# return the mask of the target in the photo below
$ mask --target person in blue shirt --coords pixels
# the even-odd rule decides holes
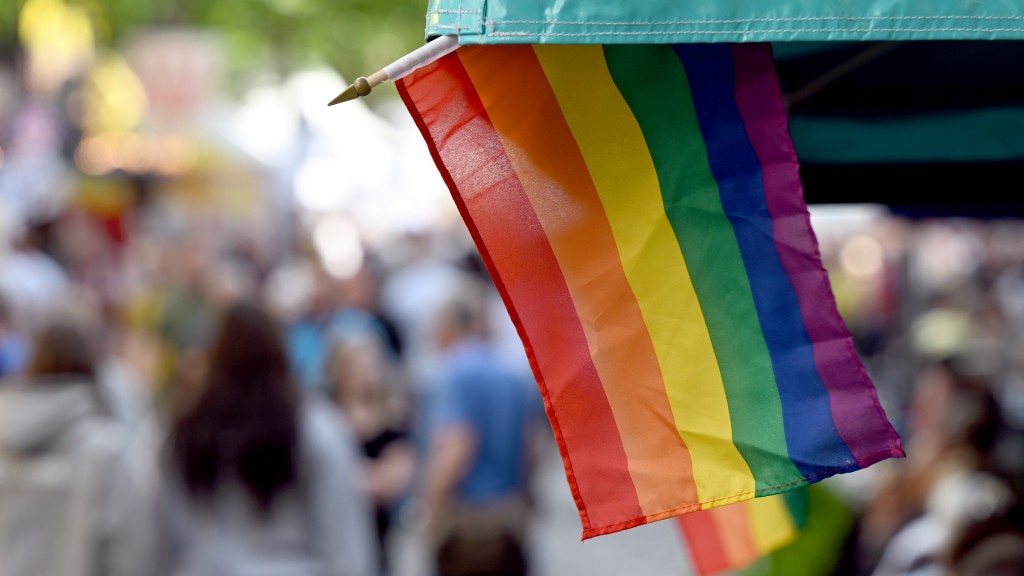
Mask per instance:
[[[527,572],[526,553],[523,546],[528,508],[530,441],[541,412],[541,401],[536,386],[508,368],[486,336],[481,298],[463,297],[448,304],[442,311],[437,336],[444,356],[442,376],[427,405],[427,448],[422,490],[422,503],[428,519],[428,527],[434,540],[438,575],[443,576],[523,575]]]
[[[314,287],[307,308],[300,317],[294,320],[288,328],[285,336],[291,365],[301,387],[305,390],[328,392],[329,384],[327,374],[329,351],[334,344],[346,338],[365,336],[386,338],[386,331],[382,322],[364,309],[341,302],[337,293],[342,285],[321,268],[314,270]]]

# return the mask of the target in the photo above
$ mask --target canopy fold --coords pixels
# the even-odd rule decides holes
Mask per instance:
[[[457,33],[461,44],[517,44],[521,43],[596,44],[818,41],[863,40],[975,40],[1024,39],[1024,4],[1018,0],[830,0],[724,0],[718,1],[642,0],[601,1],[579,0],[430,0],[426,25],[427,37]]]

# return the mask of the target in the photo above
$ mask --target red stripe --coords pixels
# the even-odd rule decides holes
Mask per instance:
[[[584,332],[555,256],[524,189],[456,52],[398,82],[399,92],[419,127],[488,268],[523,341],[542,394],[586,535],[593,527],[643,516],[629,472],[626,454],[599,376],[590,356]],[[562,434],[564,429],[577,432],[575,436]]]
[[[721,539],[723,535],[719,531],[710,510],[704,510],[677,517],[677,525],[680,529],[687,544],[690,557],[696,571],[701,576],[718,573],[733,568],[728,555]]]

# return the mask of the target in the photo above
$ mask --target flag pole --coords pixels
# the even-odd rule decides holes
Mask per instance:
[[[370,94],[373,88],[387,81],[395,81],[417,69],[430,63],[453,51],[458,48],[458,36],[452,35],[440,36],[378,71],[367,77],[360,77],[327,104],[330,106]]]

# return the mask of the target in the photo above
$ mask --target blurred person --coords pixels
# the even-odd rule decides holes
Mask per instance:
[[[53,225],[51,235],[51,248],[74,284],[86,287],[99,299],[101,307],[108,307],[124,298],[121,254],[115,237],[121,235],[113,230],[112,220],[105,220],[80,208],[70,208]]]
[[[309,260],[301,258],[288,258],[277,264],[268,274],[262,286],[261,293],[262,300],[271,314],[281,325],[288,326],[299,319],[304,313],[312,296],[315,282],[313,265]]]
[[[339,299],[339,282],[321,266],[314,266],[312,272],[312,289],[303,311],[290,324],[287,331],[288,348],[295,371],[304,389],[326,392],[328,387],[326,370],[330,341],[356,334],[367,333],[384,336],[386,331],[377,320],[365,310],[352,306],[345,306]]]
[[[1024,507],[1018,502],[1015,507],[1003,513],[973,524],[963,531],[953,546],[948,556],[948,569],[951,576],[1017,576],[1024,573]]]
[[[129,363],[142,380],[151,387],[150,394],[155,393],[158,385],[167,382],[171,367],[167,363],[165,344],[159,337],[157,328],[160,322],[166,289],[166,284],[160,264],[163,247],[159,238],[133,226],[127,240],[121,261],[121,270],[124,281],[124,299],[117,303],[116,309],[120,331],[117,344],[123,358]]]
[[[998,406],[986,380],[964,373],[963,360],[954,358],[943,362],[923,372],[917,382],[909,417],[910,431],[907,440],[907,461],[879,489],[877,498],[870,505],[860,528],[866,544],[880,552],[873,575],[944,574],[943,559],[954,545],[959,534],[969,526],[1004,512],[1012,505],[1014,498],[1010,485],[994,471],[991,458],[1001,424]]]
[[[0,574],[7,576],[128,576],[148,574],[152,530],[151,486],[145,485],[144,465],[135,459],[140,453],[130,449],[130,434],[126,427],[109,413],[96,379],[95,337],[69,318],[59,318],[45,326],[34,344],[34,352],[25,376],[12,386],[0,388]]]
[[[395,507],[406,494],[412,480],[416,456],[409,435],[409,411],[408,400],[396,381],[397,373],[385,344],[374,334],[362,334],[338,340],[332,347],[329,362],[329,375],[333,396],[349,423],[362,447],[366,473],[365,488],[373,499],[382,572],[388,572],[387,547],[392,524],[392,514]]]
[[[194,239],[177,238],[168,249],[162,267],[164,285],[160,288],[164,292],[158,315],[156,330],[164,344],[165,380],[161,384],[169,387],[172,383],[186,390],[195,390],[201,377],[203,358],[213,336],[217,315],[217,308],[211,300],[209,291],[210,287],[212,248]]]
[[[473,293],[449,302],[443,309],[438,322],[437,342],[443,353],[442,371],[438,386],[427,407],[427,450],[421,491],[428,532],[434,541],[437,572],[442,576],[497,575],[522,575],[527,573],[527,553],[525,545],[529,499],[530,446],[540,408],[539,395],[530,384],[509,370],[498,359],[496,350],[487,339],[483,296]]]
[[[314,397],[302,397],[290,374],[287,354],[277,325],[257,304],[235,303],[226,310],[209,359],[201,391],[175,421],[169,435],[166,458],[167,472],[161,498],[162,523],[166,546],[163,552],[163,568],[172,575],[318,575],[365,576],[375,574],[375,560],[368,507],[359,485],[361,470],[351,433],[332,408]]]
[[[408,381],[416,393],[427,395],[439,377],[441,352],[434,337],[437,331],[436,322],[445,303],[465,283],[467,274],[454,263],[438,254],[437,244],[441,241],[440,234],[418,233],[405,238],[411,253],[406,261],[395,267],[392,272],[383,279],[380,290],[380,306],[383,313],[394,321],[402,341],[402,358]]]
[[[520,336],[498,291],[494,286],[493,281],[479,252],[474,249],[466,254],[464,267],[482,283],[488,287],[486,301],[486,321],[489,328],[489,340],[495,347],[501,361],[511,370],[522,375],[525,380],[533,382],[533,373]]]
[[[11,375],[20,373],[24,368],[28,358],[28,347],[25,339],[15,327],[12,312],[8,301],[4,294],[0,292],[0,380]]]
[[[87,285],[73,284],[71,290],[72,296],[66,301],[54,303],[54,310],[84,326],[92,336],[92,345],[95,356],[95,378],[101,398],[110,415],[126,427],[129,433],[129,443],[126,449],[136,453],[130,458],[140,463],[139,473],[145,475],[144,481],[147,486],[155,486],[156,462],[154,457],[158,450],[160,439],[160,424],[154,410],[152,381],[148,380],[135,366],[135,355],[139,353],[139,349],[124,346],[124,329],[122,319],[110,305],[104,303],[103,297]]]
[[[70,284],[66,273],[55,260],[37,246],[29,229],[20,223],[13,235],[10,247],[0,246],[0,293],[4,293],[8,298],[14,326],[25,333],[35,333],[45,321],[54,302],[63,300],[68,296]]]
[[[402,337],[396,324],[382,309],[380,305],[380,264],[371,255],[358,271],[348,278],[342,279],[339,285],[340,300],[344,306],[360,309],[372,316],[381,327],[383,339],[390,353],[400,358],[403,351]]]
[[[258,280],[253,270],[245,263],[229,257],[221,257],[207,273],[204,285],[205,292],[208,300],[215,308],[220,309],[236,301],[254,298],[258,291]]]

